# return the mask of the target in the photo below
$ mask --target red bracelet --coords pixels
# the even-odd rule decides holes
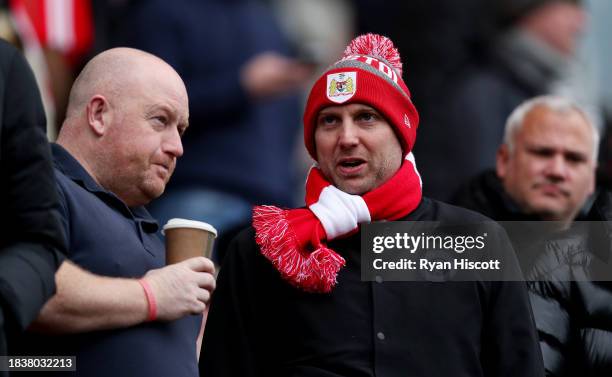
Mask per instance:
[[[144,291],[148,302],[148,316],[147,321],[155,321],[157,317],[157,307],[155,297],[148,282],[143,278],[138,280]]]

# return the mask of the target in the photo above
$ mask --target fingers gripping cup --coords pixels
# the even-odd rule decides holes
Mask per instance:
[[[214,240],[217,235],[216,229],[211,225],[207,223],[198,221],[176,218],[172,218],[164,226],[162,232],[165,236],[166,240],[166,264],[174,264],[193,257],[202,256],[209,258],[211,257]]]

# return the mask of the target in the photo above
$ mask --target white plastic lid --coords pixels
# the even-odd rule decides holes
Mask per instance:
[[[211,225],[207,223],[199,221],[179,218],[173,218],[168,221],[163,227],[162,232],[165,236],[165,230],[169,229],[180,228],[193,228],[200,229],[211,232],[217,238],[217,230]]]

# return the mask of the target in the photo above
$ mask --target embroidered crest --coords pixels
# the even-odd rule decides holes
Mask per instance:
[[[331,101],[337,103],[342,103],[347,101],[355,95],[357,87],[357,72],[343,72],[341,73],[331,74],[327,75],[327,98]]]

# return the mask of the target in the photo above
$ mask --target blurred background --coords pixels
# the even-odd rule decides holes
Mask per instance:
[[[494,167],[495,152],[502,139],[505,117],[523,100],[540,94],[555,93],[572,97],[588,108],[603,136],[599,160],[598,184],[609,189],[612,182],[612,23],[612,0],[173,0],[0,0],[0,36],[23,49],[33,68],[44,99],[50,141],[55,139],[65,112],[69,88],[85,62],[99,51],[118,46],[129,46],[152,52],[170,63],[183,76],[190,98],[190,128],[184,137],[185,151],[166,193],[150,210],[161,221],[177,216],[197,218],[210,222],[221,231],[221,243],[250,221],[250,209],[252,204],[302,205],[304,177],[311,163],[301,141],[301,115],[309,86],[326,66],[338,59],[347,43],[356,35],[371,32],[387,35],[396,43],[404,63],[404,77],[421,117],[415,149],[416,161],[423,178],[425,195],[447,201],[465,181],[483,170]]]

